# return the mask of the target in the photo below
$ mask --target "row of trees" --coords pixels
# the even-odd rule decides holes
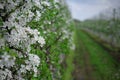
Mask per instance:
[[[94,17],[94,18],[87,20],[80,24],[85,27],[83,28],[85,29],[93,34],[97,35],[99,37],[105,41],[111,44],[111,46],[113,46],[120,47],[120,8],[112,8],[114,9],[110,9],[102,12],[97,16]]]
[[[3,80],[54,80],[61,80],[63,75],[64,69],[62,69],[61,64],[64,56],[62,55],[66,55],[69,53],[70,49],[74,49],[75,48],[73,43],[72,34],[73,28],[72,30],[73,23],[68,9],[64,0],[0,0],[0,79]]]

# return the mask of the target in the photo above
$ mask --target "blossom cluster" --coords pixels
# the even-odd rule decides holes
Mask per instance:
[[[1,58],[0,63],[0,76],[1,80],[3,80],[8,79],[6,80],[11,79],[13,78],[12,73],[11,69],[10,71],[11,67],[13,67],[15,64],[15,57],[13,57],[7,54],[7,53],[3,53],[5,54],[0,57]]]
[[[26,28],[22,27],[18,27],[14,29],[10,32],[12,33],[5,36],[7,38],[5,38],[7,42],[8,42],[10,46],[13,46],[18,48],[25,49],[28,51],[26,52],[30,52],[30,45],[32,44],[36,44],[34,43],[38,42],[42,48],[45,43],[45,39],[41,36],[39,36],[40,32],[39,33],[37,29],[32,29],[29,27],[24,27]]]
[[[21,64],[20,70],[17,72],[22,73],[27,73],[27,71],[33,71],[34,73],[34,77],[37,77],[38,71],[37,67],[39,67],[40,61],[40,59],[37,55],[33,54],[29,54],[28,56],[28,60],[25,60],[25,64]]]
[[[3,80],[8,79],[6,80],[11,79],[18,79],[16,80],[24,79],[23,76],[25,76],[21,73],[26,73],[30,71],[33,71],[34,73],[34,77],[36,77],[38,73],[38,69],[36,68],[38,68],[40,63],[40,59],[37,55],[33,54],[29,54],[28,57],[28,59],[24,60],[24,63],[26,64],[21,64],[20,68],[21,69],[17,70],[18,69],[17,65],[18,67],[18,64],[16,64],[16,58],[11,56],[6,53],[3,53],[5,54],[0,57],[1,58],[0,63],[0,76],[1,80]],[[17,71],[16,74],[14,75],[13,71],[10,70],[13,68],[14,68],[14,71]]]
[[[40,46],[38,47],[43,47],[45,44],[45,40],[38,30],[39,29],[33,29],[32,26],[28,25],[28,23],[34,20],[35,21],[39,21],[41,16],[42,11],[40,11],[43,7],[42,5],[50,6],[48,5],[50,4],[46,1],[45,1],[42,3],[41,4],[40,0],[4,0],[0,1],[0,15],[1,15],[0,19],[2,19],[2,26],[0,26],[0,32],[2,32],[2,34],[0,34],[0,48],[4,50],[3,51],[1,54],[0,59],[0,76],[1,80],[15,79],[20,80],[25,78],[27,74],[31,74],[26,72],[30,71],[29,72],[33,71],[34,76],[37,76],[38,72],[38,68],[40,64],[40,60],[39,56],[38,56],[34,54],[30,54],[31,49],[31,45],[32,45],[36,44]],[[22,60],[19,65],[17,64],[18,60],[16,57],[12,57],[10,53],[8,52],[6,52],[6,54],[4,51],[6,47],[8,47],[14,49],[16,54],[20,60]],[[5,53],[5,54],[2,55],[2,53]],[[37,8],[37,9],[34,8],[38,7]],[[20,55],[22,56],[19,56]]]

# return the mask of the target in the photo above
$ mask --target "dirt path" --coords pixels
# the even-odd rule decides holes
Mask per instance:
[[[90,62],[90,59],[89,54],[86,49],[83,43],[80,38],[81,37],[77,37],[76,44],[76,48],[75,53],[76,55],[74,61],[75,69],[73,73],[74,77],[74,80],[94,80],[93,76],[92,75],[93,71],[92,66]],[[78,34],[77,36],[79,36]]]

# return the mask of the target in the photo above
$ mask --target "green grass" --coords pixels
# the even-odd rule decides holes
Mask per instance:
[[[66,66],[67,64],[64,75],[62,80],[73,80],[76,74],[72,74],[74,70],[75,70],[77,66],[79,70],[77,71],[81,71],[81,72],[80,76],[81,75],[83,76],[85,80],[89,80],[89,76],[86,75],[85,70],[86,67],[85,62],[85,58],[84,60],[85,53],[88,53],[90,65],[91,67],[92,65],[93,71],[88,73],[95,79],[93,80],[120,80],[120,78],[117,79],[117,78],[116,74],[118,73],[119,74],[118,78],[120,75],[118,71],[119,68],[120,70],[120,64],[110,55],[108,51],[103,48],[105,47],[103,47],[92,39],[87,33],[79,29],[76,29],[76,34],[74,36],[75,40],[74,41],[76,45],[76,47],[75,51],[70,51],[70,53],[66,58]],[[80,70],[79,68],[80,66]],[[79,77],[79,74],[78,75]]]
[[[74,63],[73,63],[75,55],[74,50],[70,50],[70,54],[67,55],[65,60],[66,66],[66,68],[64,72],[65,72],[63,75],[63,76],[62,80],[73,80],[73,76],[72,75],[74,68]],[[74,31],[73,37],[74,39],[76,35]],[[73,40],[73,44],[75,41],[76,40]]]
[[[83,32],[79,30],[78,32],[79,36],[78,36],[82,41],[84,45],[85,46],[87,51],[89,52],[90,56],[90,61],[94,69],[94,76],[98,77],[97,78],[97,80],[118,80],[114,78],[116,77],[114,76],[117,70],[117,67],[115,66],[119,65],[107,51],[97,43],[92,40],[88,35]]]
[[[67,68],[66,69],[62,80],[72,80],[73,76],[72,78],[72,74],[74,67],[73,61],[74,57],[74,52],[72,50],[71,52],[66,58],[66,62]]]

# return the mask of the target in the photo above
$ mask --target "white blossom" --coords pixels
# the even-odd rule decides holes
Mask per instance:
[[[41,45],[42,48],[45,43],[45,39],[44,38],[40,36],[38,39],[38,41]]]
[[[13,67],[15,64],[15,58],[11,56],[6,53],[5,54],[1,56],[0,64],[0,68],[6,67],[10,68],[8,67]]]
[[[35,6],[39,7],[40,9],[41,6],[40,1],[42,0],[33,0]]]
[[[40,63],[40,59],[37,55],[33,54],[29,54],[29,61],[26,62],[27,65],[27,63],[30,64],[34,66],[37,66],[38,67]],[[29,62],[30,63],[28,63],[28,62]]]
[[[0,3],[0,9],[4,9],[3,4]]]
[[[37,75],[38,70],[37,67],[38,67],[40,63],[40,59],[37,55],[33,54],[28,54],[28,60],[25,60],[25,64],[22,64],[20,70],[21,73],[26,73],[28,71],[33,71],[35,76],[36,75]]]
[[[39,21],[41,16],[41,13],[38,11],[36,11],[36,21]]]
[[[41,2],[43,5],[50,6],[50,3],[47,1],[43,1]]]
[[[21,65],[20,72],[22,73],[26,73],[26,66],[25,65]]]
[[[8,79],[6,80],[11,79],[12,79],[12,74],[10,70],[6,69],[4,70],[0,70],[0,79],[3,80]]]

